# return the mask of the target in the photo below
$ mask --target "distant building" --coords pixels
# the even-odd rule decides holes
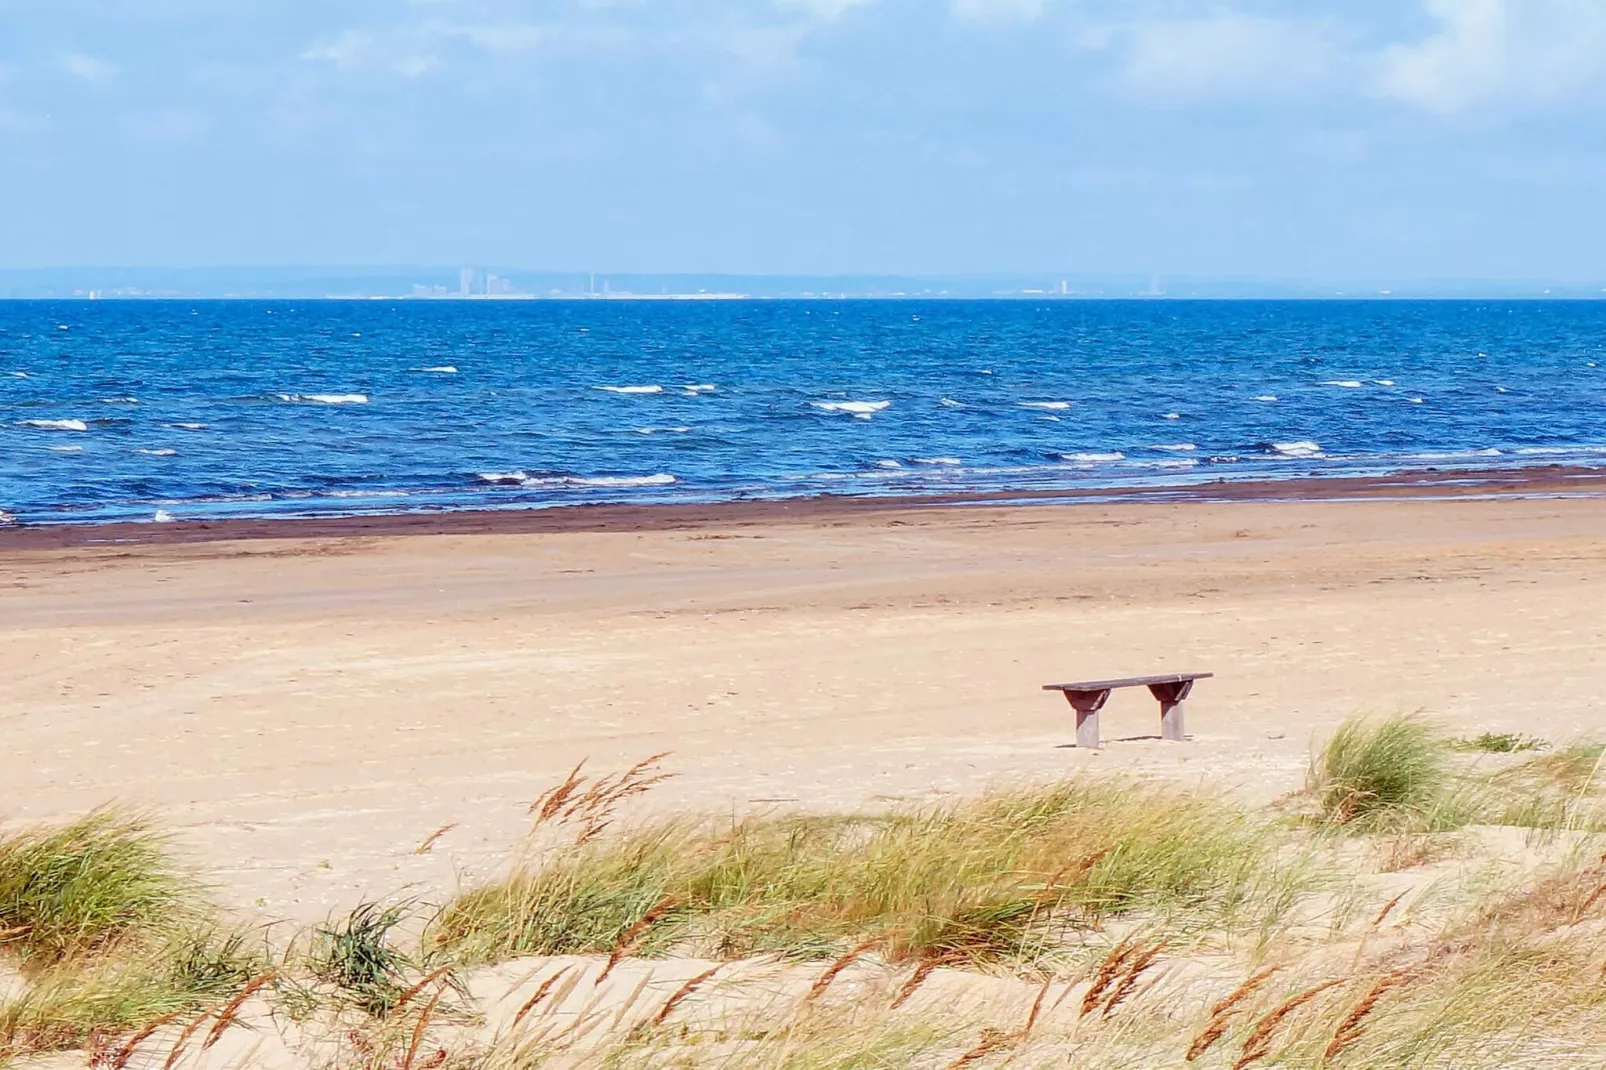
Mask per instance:
[[[475,269],[466,267],[460,270],[459,281],[459,296],[467,297],[471,295],[473,291],[473,285],[475,277]]]

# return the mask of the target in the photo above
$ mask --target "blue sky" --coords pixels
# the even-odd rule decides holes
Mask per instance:
[[[1502,278],[1606,279],[1606,0],[343,0],[0,0],[0,266],[489,263],[553,269],[770,272],[1144,272],[1328,279]]]

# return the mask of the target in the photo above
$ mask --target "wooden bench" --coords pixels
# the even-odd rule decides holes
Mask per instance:
[[[1077,714],[1077,747],[1097,750],[1100,746],[1099,715],[1114,689],[1146,686],[1161,706],[1161,737],[1166,740],[1181,741],[1185,739],[1184,704],[1197,680],[1212,678],[1212,673],[1187,673],[1078,683],[1046,685],[1043,690],[1062,692]]]

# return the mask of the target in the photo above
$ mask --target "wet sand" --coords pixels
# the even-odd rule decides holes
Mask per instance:
[[[1543,469],[1500,497],[1512,473],[1479,480],[1323,481],[1318,494],[1186,494],[1185,500],[1003,505],[987,501],[851,501],[343,520],[16,529],[0,532],[0,719],[8,820],[63,816],[113,799],[156,809],[231,905],[308,920],[367,896],[406,891],[432,899],[507,856],[531,800],[583,757],[609,768],[664,750],[679,773],[652,805],[862,808],[1101,767],[1203,782],[1262,801],[1300,785],[1311,742],[1353,709],[1426,708],[1460,732],[1519,731],[1558,740],[1605,735],[1606,499],[1596,475]],[[1188,708],[1189,743],[1159,742],[1157,710],[1145,692],[1119,692],[1105,712],[1105,751],[1076,751],[1069,708],[1041,684],[1168,671],[1213,671]],[[454,825],[426,855],[414,848],[445,825]]]

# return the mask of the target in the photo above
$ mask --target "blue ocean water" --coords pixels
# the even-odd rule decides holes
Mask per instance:
[[[886,494],[1169,484],[1454,467],[1606,462],[1606,303],[901,301],[667,302],[0,302],[0,509],[31,522],[292,515],[837,494]]]

